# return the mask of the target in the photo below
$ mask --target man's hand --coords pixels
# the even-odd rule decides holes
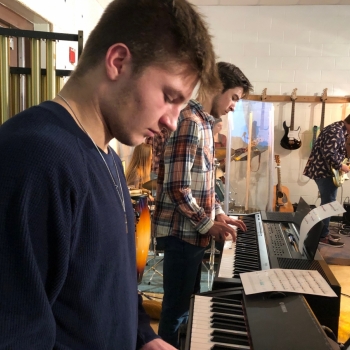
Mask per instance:
[[[224,222],[214,221],[214,224],[208,232],[208,234],[215,238],[215,241],[223,243],[229,235],[230,236],[232,237],[232,241],[235,242],[236,240],[236,231],[235,229]]]
[[[228,224],[236,226],[242,230],[242,231],[246,231],[247,229],[245,223],[241,220],[237,220],[224,214],[220,214],[216,216],[216,221],[223,222],[227,223]]]
[[[176,350],[176,348],[159,338],[157,338],[145,344],[141,349],[142,350]]]
[[[342,164],[341,167],[341,171],[345,173],[348,173],[350,170],[349,166],[345,165],[347,164]]]

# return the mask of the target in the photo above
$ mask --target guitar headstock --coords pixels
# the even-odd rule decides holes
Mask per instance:
[[[262,92],[261,99],[262,101],[266,100],[267,93],[266,95],[267,88],[264,88]]]
[[[278,155],[273,156],[275,157],[275,161],[278,167],[279,165],[280,167],[280,156]]]
[[[296,88],[294,89],[293,90],[291,96],[291,98],[293,101],[297,99],[297,95],[296,94],[297,88]]]
[[[327,100],[327,90],[329,89],[325,88],[322,93],[321,98],[321,99],[324,103],[325,100]]]

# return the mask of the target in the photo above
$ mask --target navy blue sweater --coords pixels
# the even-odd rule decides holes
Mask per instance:
[[[121,178],[127,212],[128,234],[125,228],[122,206],[105,165],[89,137],[79,128],[70,115],[63,107],[53,102],[46,102],[29,109],[12,118],[0,127],[0,349],[75,349],[123,349],[132,350],[157,337],[152,330],[137,293],[135,250],[134,215],[120,160],[113,151]],[[116,178],[112,154],[104,156]]]

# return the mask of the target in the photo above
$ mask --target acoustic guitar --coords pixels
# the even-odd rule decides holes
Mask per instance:
[[[332,167],[331,168],[333,175],[333,182],[336,187],[341,187],[345,180],[349,180],[349,179],[348,175],[340,170],[337,170]],[[350,164],[350,160],[347,158],[345,158],[342,163],[343,164],[348,165]]]
[[[325,111],[325,105],[327,98],[327,88],[325,88],[321,96],[322,105],[321,114],[321,119],[319,128],[316,124],[313,128],[313,137],[310,145],[311,150],[312,148],[315,143],[317,138],[324,127]]]
[[[274,207],[274,211],[285,212],[293,212],[294,210],[293,206],[289,198],[289,190],[286,186],[282,186],[281,181],[281,174],[280,157],[279,155],[275,155],[275,159],[277,167],[278,183],[274,187],[273,199]]]
[[[295,88],[292,93],[291,96],[292,103],[291,120],[289,128],[284,120],[283,125],[283,127],[285,131],[285,133],[283,137],[280,142],[280,145],[284,148],[290,150],[294,150],[300,148],[302,143],[301,142],[299,134],[300,134],[300,127],[297,128],[299,129],[294,130],[294,124],[295,102],[296,98],[297,100],[296,91],[297,89]]]

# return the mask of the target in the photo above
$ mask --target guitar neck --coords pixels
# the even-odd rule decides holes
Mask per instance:
[[[280,193],[281,191],[281,172],[280,168],[277,168],[277,176],[278,178],[277,189]]]
[[[324,127],[325,110],[325,101],[322,101],[321,119],[320,126],[320,131],[322,131]]]
[[[290,129],[293,130],[294,130],[294,120],[295,104],[295,100],[292,100],[292,104],[291,117]]]

